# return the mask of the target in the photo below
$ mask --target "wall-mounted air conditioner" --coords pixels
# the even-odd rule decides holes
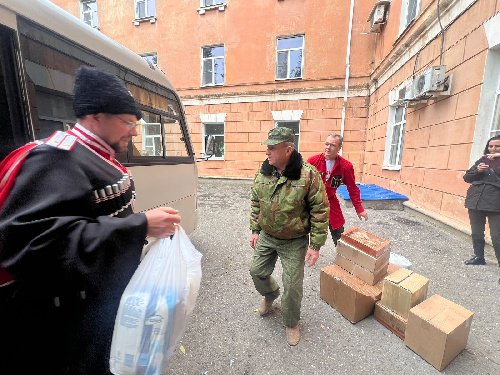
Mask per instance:
[[[429,68],[421,74],[417,76],[414,80],[413,94],[415,99],[427,99],[436,96],[440,93],[447,91],[450,87],[450,80],[445,76],[446,70],[446,66],[441,65],[439,66],[433,66]]]
[[[390,95],[389,102],[390,100],[390,105],[398,106],[402,106],[406,105],[409,101],[413,100],[413,81],[407,80],[401,84],[389,93]]]
[[[382,0],[376,2],[366,22],[370,22],[370,33],[377,33],[381,32],[382,25],[386,23],[388,15],[388,9],[391,2],[389,1]]]

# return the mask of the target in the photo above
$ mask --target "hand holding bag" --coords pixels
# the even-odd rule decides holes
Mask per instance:
[[[193,246],[184,230],[179,226],[171,239],[157,239],[150,245],[150,249],[134,274],[122,296],[115,323],[110,358],[110,369],[113,374],[127,375],[138,374],[162,374],[166,367],[168,359],[179,341],[186,327],[189,316],[194,308],[201,281],[201,254]]]

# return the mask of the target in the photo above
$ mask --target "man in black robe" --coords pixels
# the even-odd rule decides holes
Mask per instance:
[[[138,265],[146,236],[164,238],[173,234],[180,219],[176,210],[165,207],[134,215],[133,206],[135,194],[132,176],[115,158],[115,153],[124,150],[132,137],[137,134],[135,127],[142,115],[136,102],[122,81],[110,73],[82,66],[76,73],[74,93],[74,110],[79,123],[69,132],[57,132],[46,140],[30,147],[18,172],[7,174],[11,179],[10,190],[0,205],[0,253],[1,267],[12,279],[0,288],[0,370],[1,374],[109,374],[109,353],[115,319],[121,295]]]

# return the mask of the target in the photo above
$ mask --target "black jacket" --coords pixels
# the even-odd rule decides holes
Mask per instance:
[[[489,211],[496,211],[500,212],[500,170],[490,168],[481,172],[477,168],[478,164],[482,162],[480,158],[469,170],[467,170],[464,176],[464,181],[471,184],[467,192],[465,203],[466,208],[471,209]]]
[[[147,230],[147,220],[144,214],[134,214],[130,203],[134,193],[133,182],[122,184],[123,189],[116,194],[99,196],[100,191],[120,182],[124,175],[121,171],[82,144],[76,143],[71,151],[61,150],[44,144],[31,151],[23,165],[12,190],[0,213],[0,252],[2,264],[16,280],[13,284],[0,288],[0,330],[5,347],[0,353],[0,373],[24,374],[42,372],[49,374],[105,374],[109,372],[109,352],[116,314],[122,293],[138,265]]]

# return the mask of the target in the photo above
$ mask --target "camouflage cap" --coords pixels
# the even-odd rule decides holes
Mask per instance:
[[[277,127],[269,131],[267,140],[261,143],[263,145],[275,145],[283,142],[287,142],[294,143],[295,139],[295,137],[294,133],[291,129],[284,127]]]

